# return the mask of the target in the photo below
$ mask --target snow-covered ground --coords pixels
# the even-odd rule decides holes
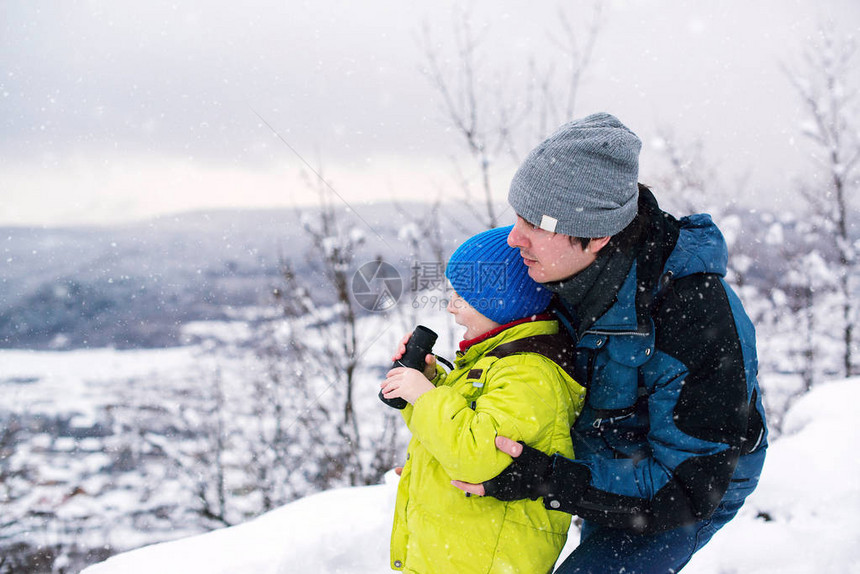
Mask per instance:
[[[737,517],[702,550],[684,571],[689,574],[842,573],[860,573],[860,425],[860,378],[823,383],[796,402],[786,416],[782,435],[772,443],[760,485]],[[131,551],[85,569],[83,574],[212,574],[250,572],[259,574],[295,572],[310,573],[376,573],[388,571],[387,550],[397,477],[389,472],[384,485],[328,491],[301,499],[239,526]],[[563,556],[577,543],[579,533],[573,530]]]
[[[75,572],[111,554],[206,532],[224,525],[241,523],[320,487],[305,485],[305,466],[274,463],[262,435],[269,432],[270,410],[260,411],[259,388],[271,388],[270,364],[242,345],[250,330],[243,321],[193,323],[183,331],[198,343],[177,348],[124,350],[105,348],[68,351],[0,350],[0,573],[33,567],[33,561],[54,566],[54,572]],[[378,385],[396,342],[416,321],[415,317],[369,317],[360,321],[363,366],[358,368],[355,395],[363,435],[369,441],[385,432],[384,417],[398,418],[377,399]],[[446,324],[429,316],[425,322],[440,333],[439,350],[453,348]],[[327,405],[337,400],[335,389],[324,383],[311,397]],[[290,437],[300,436],[295,410],[278,417],[292,430]],[[406,432],[404,428],[384,443],[405,453]],[[259,469],[268,464],[277,471],[262,487]],[[219,507],[219,492],[228,499]],[[223,512],[223,523],[211,511]],[[284,392],[296,394],[292,386]]]
[[[0,411],[6,424],[0,431],[11,432],[17,441],[0,462],[0,475],[6,474],[2,500],[4,520],[0,520],[0,539],[25,542],[36,548],[73,543],[86,548],[129,548],[207,531],[205,527],[188,520],[182,530],[154,516],[187,500],[180,495],[181,483],[167,465],[143,450],[120,417],[120,409],[140,428],[165,417],[162,408],[173,403],[174,395],[193,387],[208,359],[199,347],[181,347],[172,349],[138,350],[91,349],[68,352],[0,350]]]

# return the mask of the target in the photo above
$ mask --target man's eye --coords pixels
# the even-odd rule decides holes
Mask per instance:
[[[518,216],[518,219],[522,221],[524,230],[532,231],[538,229],[538,226],[526,220],[520,216]]]

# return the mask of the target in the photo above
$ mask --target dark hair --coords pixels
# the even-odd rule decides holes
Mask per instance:
[[[609,254],[615,251],[630,253],[637,248],[646,225],[641,210],[637,210],[637,213],[632,221],[621,231],[610,237],[609,242],[600,250],[599,255]],[[578,241],[581,245],[583,249],[587,248],[592,238],[575,237],[571,237],[571,243]],[[648,187],[640,183],[638,184],[640,195],[645,191],[651,191]]]
[[[591,240],[591,238],[576,237],[570,237],[570,240],[571,244],[572,244],[577,241],[581,244],[582,249],[586,249],[589,244]]]

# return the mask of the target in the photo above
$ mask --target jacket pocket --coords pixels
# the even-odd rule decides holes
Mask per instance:
[[[615,413],[602,413],[596,418],[612,418],[630,415],[635,411],[635,406],[640,396],[639,369],[654,355],[654,332],[646,335],[631,334],[611,335],[602,335],[593,339],[593,346],[597,347],[592,369],[592,377],[588,393],[590,407],[598,411],[620,411]]]
[[[594,410],[599,412],[597,418],[606,418],[610,416],[619,416],[633,412],[639,394],[638,371],[637,367],[631,367],[609,360],[607,355],[603,354],[597,358],[592,381],[587,397],[589,406]],[[603,411],[624,411],[614,414],[607,413]]]

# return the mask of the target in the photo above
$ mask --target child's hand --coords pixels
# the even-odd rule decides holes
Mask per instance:
[[[432,380],[436,377],[436,357],[432,354],[427,354],[425,357],[425,367],[423,371],[427,379]],[[396,351],[392,358],[392,362],[399,360],[402,357],[406,350],[406,345],[412,334],[408,332],[400,342]]]
[[[414,369],[402,367],[391,369],[387,374],[387,379],[380,384],[383,395],[387,399],[398,397],[402,398],[412,405],[423,394],[435,388],[423,373]]]

